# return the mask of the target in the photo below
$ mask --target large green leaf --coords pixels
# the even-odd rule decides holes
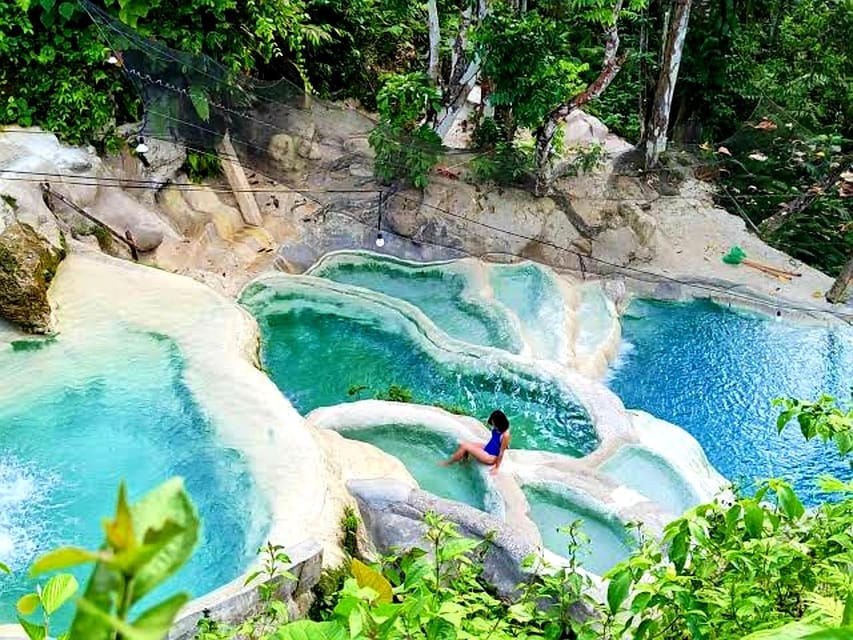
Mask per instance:
[[[607,598],[608,603],[611,613],[615,614],[620,608],[627,597],[629,592],[632,579],[629,571],[625,570],[618,573],[612,577],[608,585]]]
[[[756,538],[760,537],[763,531],[764,511],[759,505],[753,502],[749,502],[745,508],[744,520],[747,531],[751,537]]]
[[[137,548],[135,553],[145,553],[147,557],[134,579],[134,602],[178,570],[190,556],[198,537],[199,519],[180,479],[176,478],[167,482],[150,492],[130,509],[135,532],[142,532],[142,547]],[[99,562],[88,584],[84,597],[85,602],[81,602],[70,629],[70,640],[113,640],[115,633],[112,625],[114,604],[124,585],[120,573],[103,562]],[[165,541],[154,554],[149,555],[145,545],[159,545]]]
[[[30,576],[35,577],[44,573],[58,570],[62,570],[85,563],[97,561],[102,557],[98,554],[84,549],[72,547],[64,547],[48,552],[37,559],[30,568]]]
[[[179,593],[156,605],[142,613],[133,623],[134,628],[140,631],[147,633],[160,634],[161,637],[166,635],[179,611],[190,599],[188,595],[184,593]]]
[[[785,514],[794,519],[798,519],[804,514],[805,510],[802,504],[791,487],[786,484],[782,484],[777,489],[777,494],[779,498],[780,505]]]
[[[46,636],[46,630],[44,626],[32,623],[23,618],[19,617],[18,621],[20,625],[24,630],[30,640],[45,640]]]
[[[57,610],[75,594],[79,587],[78,583],[75,577],[69,574],[59,574],[50,578],[42,590],[41,595],[41,604],[48,615],[52,614]]]
[[[159,536],[165,531],[170,532],[168,541],[139,570],[134,580],[134,603],[162,582],[173,575],[191,556],[198,539],[200,520],[180,478],[176,478],[166,482],[150,492],[131,508],[135,529],[144,533],[142,539],[153,544],[163,541]],[[176,529],[176,525],[182,530],[174,536]]]
[[[209,120],[209,102],[205,91],[197,85],[192,85],[189,89],[188,93],[195,110],[200,119],[206,122]]]
[[[357,559],[353,559],[351,563],[351,569],[353,576],[356,580],[359,587],[363,588],[368,587],[379,594],[377,601],[381,603],[389,603],[393,601],[393,593],[392,586],[388,580],[379,572],[369,567]]]
[[[10,568],[4,563],[0,562],[0,572],[5,573],[11,573]]]
[[[323,622],[316,622],[309,620],[301,620],[286,625],[278,629],[273,635],[271,640],[349,640],[349,635],[344,627],[338,623],[333,621]]]

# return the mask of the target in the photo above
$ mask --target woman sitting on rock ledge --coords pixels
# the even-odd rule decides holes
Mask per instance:
[[[464,459],[467,459],[469,455],[475,458],[480,463],[493,466],[490,472],[493,475],[497,473],[506,450],[509,446],[511,438],[509,421],[506,415],[501,410],[496,410],[491,413],[487,423],[491,428],[491,439],[484,445],[474,442],[461,442],[452,456],[441,464],[445,466],[449,466]]]

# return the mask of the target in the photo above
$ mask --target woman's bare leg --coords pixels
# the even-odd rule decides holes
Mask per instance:
[[[461,442],[458,448],[450,458],[442,463],[445,467],[458,462],[467,456],[471,455],[480,462],[484,464],[493,464],[496,456],[486,453],[479,443],[471,442]]]

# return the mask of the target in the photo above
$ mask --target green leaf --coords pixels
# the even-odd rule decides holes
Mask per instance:
[[[126,487],[123,481],[119,488],[119,494],[117,503],[115,519],[111,521],[105,521],[104,526],[108,544],[117,552],[133,549],[136,545],[136,541],[130,509],[126,497]]]
[[[66,547],[51,551],[43,555],[34,562],[30,569],[29,573],[30,577],[36,577],[44,573],[58,570],[62,570],[82,564],[99,560],[100,556],[97,554],[84,549],[73,547]]]
[[[805,510],[802,504],[790,486],[786,484],[781,484],[777,489],[777,492],[782,510],[787,516],[793,519],[798,519],[804,514]]]
[[[41,595],[41,599],[42,605],[48,615],[52,614],[77,592],[79,586],[75,577],[69,574],[59,574],[50,578],[43,588]]]
[[[309,620],[301,620],[288,624],[280,628],[272,635],[271,640],[349,640],[349,635],[346,630],[338,623],[334,621],[321,622],[317,622]]]
[[[804,636],[803,640],[850,640],[853,636],[853,625],[840,628],[827,628],[816,632],[806,636]]]
[[[841,626],[844,627],[853,625],[853,589],[849,594],[848,594],[842,616]]]
[[[382,574],[366,565],[357,559],[353,559],[351,565],[352,574],[360,588],[368,587],[378,593],[378,603],[389,603],[393,601],[393,593],[392,586]]]
[[[202,87],[193,84],[189,89],[188,93],[196,112],[200,119],[206,122],[209,121],[209,104],[207,96]]]
[[[431,640],[456,640],[457,636],[457,628],[450,622],[442,618],[433,618],[427,625],[426,629],[427,633],[427,637]]]
[[[144,612],[134,621],[133,625],[136,629],[149,633],[159,633],[161,637],[166,635],[179,611],[190,599],[189,595],[184,593],[178,593],[164,601],[150,608]]]
[[[610,581],[608,586],[607,597],[608,605],[612,614],[614,614],[618,611],[628,595],[632,580],[630,572],[625,570],[616,574]]]
[[[146,495],[131,508],[135,529],[145,532],[142,539],[158,541],[159,532],[169,531],[168,540],[139,570],[134,579],[134,603],[176,572],[191,556],[198,539],[200,520],[180,478],[175,478],[161,485]]]
[[[686,562],[688,546],[688,538],[687,531],[683,530],[676,534],[673,538],[669,548],[669,556],[679,573],[683,570]]]
[[[32,623],[23,618],[19,617],[18,622],[23,629],[30,640],[44,640],[47,636],[46,630],[44,626]]]
[[[8,566],[4,563],[0,562],[0,572],[9,574],[11,571]]]
[[[745,508],[744,520],[747,531],[751,537],[756,538],[762,536],[764,517],[764,510],[756,503],[750,501]]]
[[[40,600],[38,594],[34,593],[28,593],[17,600],[16,607],[18,613],[23,616],[30,615],[35,612],[40,604]]]
[[[59,13],[65,20],[69,20],[75,13],[76,7],[73,3],[69,2],[63,2],[58,9]]]
[[[199,519],[180,479],[176,478],[161,485],[150,492],[130,509],[135,531],[144,531],[142,539],[162,542],[161,532],[176,532],[175,524],[180,528],[180,533],[171,537],[157,552],[150,556],[134,577],[134,601],[139,599],[178,570],[191,555],[198,537]],[[85,603],[81,602],[70,629],[70,637],[91,640],[112,640],[115,634],[106,623],[110,618],[115,599],[122,588],[122,579],[119,572],[104,562],[98,562],[88,584],[84,597]]]
[[[634,640],[644,640],[652,627],[654,623],[654,621],[650,619],[644,619],[638,626],[634,635]]]

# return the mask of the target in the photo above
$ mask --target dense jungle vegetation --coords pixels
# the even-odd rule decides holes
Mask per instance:
[[[596,149],[574,150],[579,162],[561,163],[560,118],[580,106],[598,116],[615,132],[638,144],[646,159],[638,164],[653,180],[670,172],[666,146],[689,152],[688,162],[702,177],[718,181],[721,204],[759,225],[765,239],[830,274],[837,274],[853,253],[851,142],[853,135],[853,0],[427,0],[190,0],[178,4],[157,0],[95,0],[97,4],[146,37],[184,52],[207,55],[233,70],[265,79],[287,78],[328,99],[351,99],[382,116],[371,140],[377,154],[377,175],[386,181],[404,179],[423,187],[441,158],[440,137],[474,85],[481,86],[490,108],[476,110],[472,143],[479,153],[472,166],[479,179],[525,185],[546,194],[559,173],[594,165]],[[88,17],[85,3],[66,0],[11,0],[0,5],[0,122],[42,126],[68,142],[113,147],[115,125],[141,119],[139,96],[120,68],[105,63],[110,54],[103,33]]]

